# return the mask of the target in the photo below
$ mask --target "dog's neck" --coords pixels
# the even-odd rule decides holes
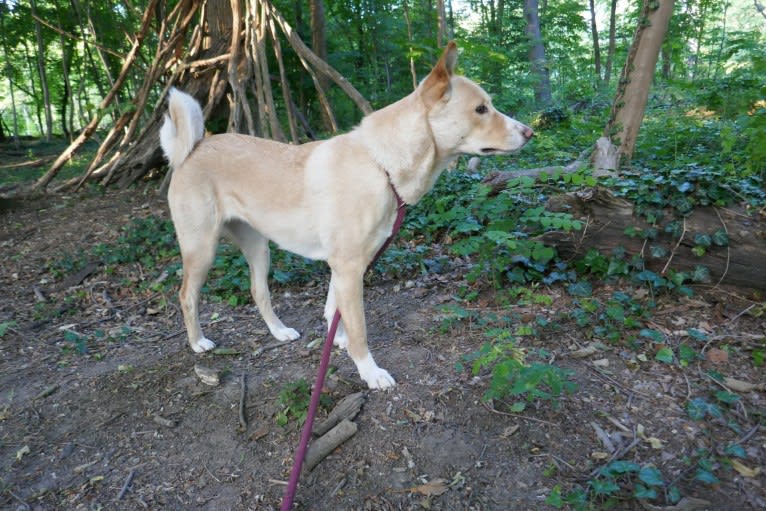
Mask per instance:
[[[387,174],[392,185],[405,203],[414,205],[431,189],[442,171],[455,157],[439,155],[428,121],[426,109],[416,92],[399,101],[367,116],[355,131],[359,136],[358,140],[366,146],[375,159],[380,168]],[[386,134],[382,137],[376,134],[382,132]]]

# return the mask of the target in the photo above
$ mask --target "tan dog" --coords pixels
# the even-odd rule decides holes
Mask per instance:
[[[431,189],[443,169],[460,154],[505,154],[519,149],[534,135],[530,128],[496,111],[488,94],[470,80],[454,74],[458,48],[452,41],[430,73],[413,93],[391,105],[367,116],[355,130],[328,140],[295,146],[238,134],[220,134],[205,138],[201,108],[192,97],[174,89],[170,94],[169,113],[160,132],[161,144],[173,170],[168,198],[184,264],[180,301],[191,347],[196,352],[208,351],[216,345],[202,334],[198,317],[198,295],[211,265],[220,236],[227,235],[241,248],[250,266],[252,295],[271,333],[281,341],[296,339],[300,333],[284,325],[273,311],[267,281],[270,258],[268,242],[272,240],[285,249],[308,258],[327,261],[332,273],[324,314],[329,324],[337,306],[342,317],[335,344],[346,347],[363,380],[372,388],[388,388],[396,383],[387,371],[378,367],[368,349],[363,304],[363,274],[374,255],[390,234],[396,215],[397,203],[391,185],[407,204],[414,204]]]

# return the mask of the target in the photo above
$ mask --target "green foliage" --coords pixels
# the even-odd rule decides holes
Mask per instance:
[[[502,399],[510,397],[516,400],[510,407],[513,412],[523,411],[527,403],[538,401],[550,402],[556,408],[559,398],[564,394],[572,394],[576,389],[576,384],[571,380],[572,372],[555,366],[538,362],[528,363],[525,350],[517,346],[515,336],[508,329],[495,328],[487,330],[486,334],[491,340],[483,344],[479,350],[464,357],[464,362],[470,365],[472,374],[477,375],[486,369],[492,373],[489,388],[484,394],[485,399]]]
[[[301,379],[287,383],[280,391],[278,395],[278,404],[280,408],[275,417],[277,424],[281,426],[286,426],[291,418],[297,420],[300,424],[305,420],[310,402],[310,387],[306,380]]]
[[[288,382],[283,386],[278,395],[277,401],[279,409],[275,416],[275,420],[278,425],[285,427],[292,419],[301,424],[305,421],[311,398],[311,388],[307,381],[303,379]],[[332,404],[332,399],[324,394],[320,396],[320,407],[329,408]]]
[[[0,324],[0,338],[4,337],[8,331],[16,326],[16,321],[5,321],[1,323]]]

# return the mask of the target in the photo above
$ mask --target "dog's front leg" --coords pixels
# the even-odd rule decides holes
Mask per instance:
[[[378,366],[368,348],[363,300],[363,281],[364,267],[352,267],[344,264],[341,268],[332,268],[331,286],[330,293],[334,296],[337,306],[340,311],[348,343],[347,349],[358,370],[361,377],[371,389],[382,389],[389,388],[395,385],[395,381],[388,372]]]

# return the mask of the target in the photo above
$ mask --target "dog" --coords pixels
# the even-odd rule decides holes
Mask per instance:
[[[386,389],[396,384],[389,372],[378,366],[368,348],[363,300],[363,276],[374,255],[390,235],[397,213],[397,193],[406,204],[414,204],[430,191],[442,171],[461,154],[486,155],[511,153],[520,149],[533,137],[532,129],[494,109],[489,95],[479,85],[455,73],[458,46],[450,41],[434,68],[410,95],[365,117],[354,130],[327,140],[292,145],[235,133],[204,136],[203,115],[198,101],[175,88],[169,93],[168,112],[160,131],[160,144],[172,170],[168,201],[182,256],[183,278],[179,296],[189,343],[194,352],[205,352],[216,345],[202,334],[198,316],[198,298],[222,234],[238,245],[249,263],[252,296],[273,337],[284,342],[300,337],[297,331],[284,325],[273,311],[267,280],[270,261],[269,240],[290,251],[311,259],[328,261],[331,274],[324,315],[329,325],[337,307],[342,317],[334,343],[347,350],[364,382],[372,389]]]

